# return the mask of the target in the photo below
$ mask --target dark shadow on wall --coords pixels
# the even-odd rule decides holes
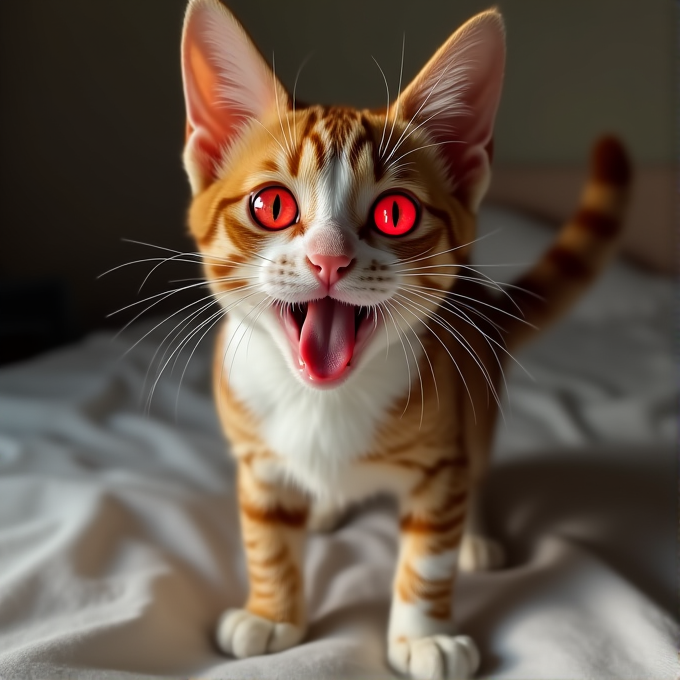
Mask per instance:
[[[168,253],[121,242],[124,237],[182,250],[194,249],[186,235],[185,216],[189,193],[181,164],[184,118],[179,61],[179,45],[185,0],[93,2],[86,0],[59,2],[28,0],[18,3],[4,3],[0,12],[0,86],[2,93],[2,119],[0,127],[0,281],[5,292],[22,290],[24,296],[41,284],[46,286],[42,301],[32,302],[27,325],[43,326],[60,311],[53,299],[59,298],[65,310],[58,320],[69,339],[88,329],[106,324],[121,325],[116,317],[107,323],[106,314],[137,299],[137,289],[150,266],[136,265],[96,281],[99,274],[126,261]],[[149,295],[169,287],[166,280],[157,276],[145,292]],[[157,308],[160,313],[177,308],[174,300]],[[196,276],[196,268],[184,266],[182,276]],[[0,320],[8,329],[8,307],[3,307],[5,314]],[[5,339],[2,346],[7,357],[10,342]]]

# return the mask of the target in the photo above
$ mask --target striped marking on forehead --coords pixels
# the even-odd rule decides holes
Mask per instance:
[[[303,111],[306,116],[301,134],[294,145],[291,152],[288,157],[288,169],[292,177],[297,177],[299,172],[300,164],[306,143],[310,143],[313,145],[316,157],[316,163],[317,169],[321,169],[325,163],[325,157],[326,151],[322,140],[316,127],[320,117],[320,111],[318,107],[314,107]]]
[[[306,119],[297,128],[303,130],[295,142],[288,158],[288,170],[293,177],[298,177],[303,157],[309,153],[313,153],[314,168],[320,173],[333,159],[344,158],[348,160],[350,169],[355,171],[358,167],[362,153],[367,146],[370,153],[376,183],[384,176],[384,165],[379,157],[374,128],[366,115],[354,109],[345,107],[313,107],[303,110]]]
[[[326,111],[322,121],[325,130],[330,144],[335,154],[341,155],[350,138],[359,125],[360,116],[359,112],[353,109],[342,107],[332,107]]]

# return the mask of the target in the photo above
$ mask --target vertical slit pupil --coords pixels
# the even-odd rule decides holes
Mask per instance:
[[[272,212],[273,217],[275,222],[277,220],[281,210],[281,202],[280,195],[277,193],[273,203]]]
[[[393,225],[396,229],[399,219],[399,212],[400,214],[398,203],[395,199],[393,202],[392,209],[392,215]]]

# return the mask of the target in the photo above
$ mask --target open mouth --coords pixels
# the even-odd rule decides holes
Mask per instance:
[[[344,303],[328,296],[322,299],[301,303],[279,305],[280,318],[303,377],[320,387],[334,385],[345,378],[375,330],[375,318],[368,308]]]

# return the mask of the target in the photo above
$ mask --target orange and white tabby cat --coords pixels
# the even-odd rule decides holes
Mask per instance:
[[[386,111],[296,105],[231,13],[217,0],[191,0],[184,24],[182,62],[187,113],[187,136],[184,161],[193,193],[189,219],[212,291],[225,313],[213,370],[219,414],[237,462],[240,515],[251,590],[243,609],[226,610],[217,627],[217,641],[226,653],[241,657],[281,651],[302,641],[306,627],[301,554],[313,502],[318,522],[348,504],[383,491],[395,495],[400,511],[400,546],[387,639],[387,658],[394,669],[417,678],[468,678],[477,670],[480,658],[472,639],[454,634],[452,598],[457,566],[476,570],[500,565],[501,547],[482,536],[471,496],[486,466],[498,404],[498,384],[509,352],[567,306],[601,268],[618,233],[628,174],[626,156],[616,140],[602,139],[593,152],[592,173],[579,210],[544,257],[507,294],[469,265],[470,247],[475,239],[475,214],[489,184],[494,120],[501,92],[505,53],[503,21],[495,9],[477,15],[452,35]]]

